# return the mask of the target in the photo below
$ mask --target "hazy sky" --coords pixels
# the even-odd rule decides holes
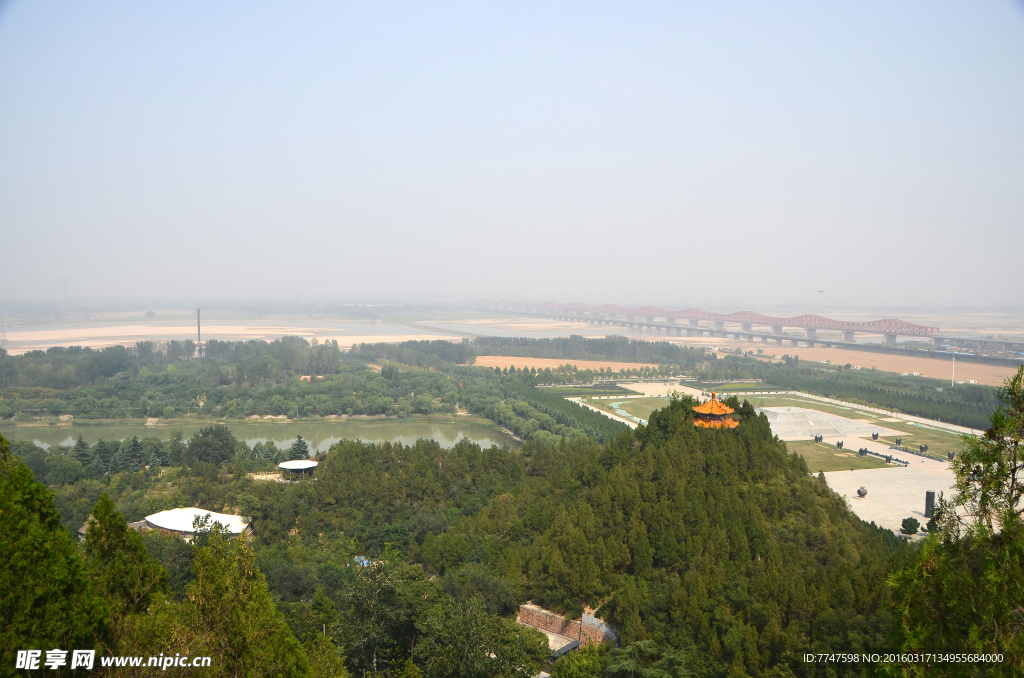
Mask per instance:
[[[40,2],[0,4],[0,295],[10,300],[59,300],[67,277],[76,297],[196,302],[232,299],[443,300],[490,297],[697,305],[729,310],[784,304],[916,306],[1021,304],[1021,259],[1024,243],[1024,18],[1021,3],[1006,1],[489,3]]]

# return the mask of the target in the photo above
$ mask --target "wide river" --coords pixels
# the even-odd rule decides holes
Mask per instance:
[[[448,449],[464,437],[486,448],[492,445],[515,447],[520,445],[491,422],[480,418],[459,416],[403,419],[384,418],[351,419],[328,421],[276,422],[225,422],[234,435],[251,446],[257,442],[274,441],[280,448],[286,448],[300,435],[318,452],[326,451],[333,444],[344,439],[376,443],[388,442],[409,445],[420,439],[433,439]],[[72,445],[80,434],[90,445],[100,439],[119,440],[132,436],[168,439],[177,431],[186,437],[212,422],[187,422],[165,426],[146,426],[142,423],[124,422],[100,423],[76,422],[70,425],[38,426],[0,426],[0,434],[11,440],[30,440],[43,447],[54,445]]]

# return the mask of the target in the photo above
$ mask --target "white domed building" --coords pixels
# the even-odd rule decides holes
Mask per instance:
[[[218,513],[203,509],[190,508],[178,508],[164,511],[145,517],[145,528],[159,530],[177,534],[187,541],[191,541],[196,532],[195,523],[196,519],[207,517],[210,524],[216,523],[220,525],[228,535],[233,536],[243,535],[248,536],[253,532],[251,522],[247,521],[242,516]]]

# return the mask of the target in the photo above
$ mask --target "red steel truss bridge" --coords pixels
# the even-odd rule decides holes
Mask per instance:
[[[919,325],[893,318],[862,322],[850,322],[837,320],[814,314],[807,314],[791,317],[774,317],[751,311],[743,311],[727,314],[714,313],[697,308],[673,311],[651,306],[632,308],[615,305],[594,306],[583,303],[562,304],[555,302],[536,303],[528,301],[484,300],[477,305],[490,309],[510,311],[568,319],[600,319],[613,321],[657,323],[658,318],[666,324],[673,325],[678,320],[687,320],[692,327],[697,327],[700,321],[714,322],[717,330],[723,329],[725,323],[740,324],[745,332],[750,332],[753,325],[772,327],[772,334],[781,334],[783,328],[798,328],[809,330],[809,336],[816,330],[827,330],[843,332],[851,342],[853,332],[885,335],[893,339],[897,336],[903,336],[928,338],[941,336],[939,328]]]

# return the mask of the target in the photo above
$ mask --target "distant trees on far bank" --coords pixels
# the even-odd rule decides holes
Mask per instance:
[[[0,348],[0,419],[26,420],[67,415],[82,419],[209,417],[240,419],[257,416],[316,417],[348,415],[406,416],[435,413],[454,414],[459,408],[487,416],[480,402],[503,397],[498,386],[507,380],[534,386],[581,385],[632,378],[674,378],[685,375],[698,381],[759,380],[762,389],[799,390],[982,429],[997,404],[990,388],[963,384],[952,388],[936,380],[904,377],[886,372],[841,370],[789,358],[785,363],[773,363],[750,356],[729,355],[720,360],[715,353],[662,342],[647,342],[618,337],[591,339],[575,336],[561,339],[479,338],[472,342],[413,341],[396,344],[361,344],[344,353],[334,341],[321,343],[292,336],[273,341],[207,342],[205,359],[189,361],[186,342],[159,344],[144,341],[131,348],[115,346],[98,351],[80,347],[58,347],[11,357]],[[545,357],[566,361],[555,369],[495,369],[470,366],[483,351],[497,355]],[[573,360],[642,361],[652,365],[623,370],[577,368]]]

